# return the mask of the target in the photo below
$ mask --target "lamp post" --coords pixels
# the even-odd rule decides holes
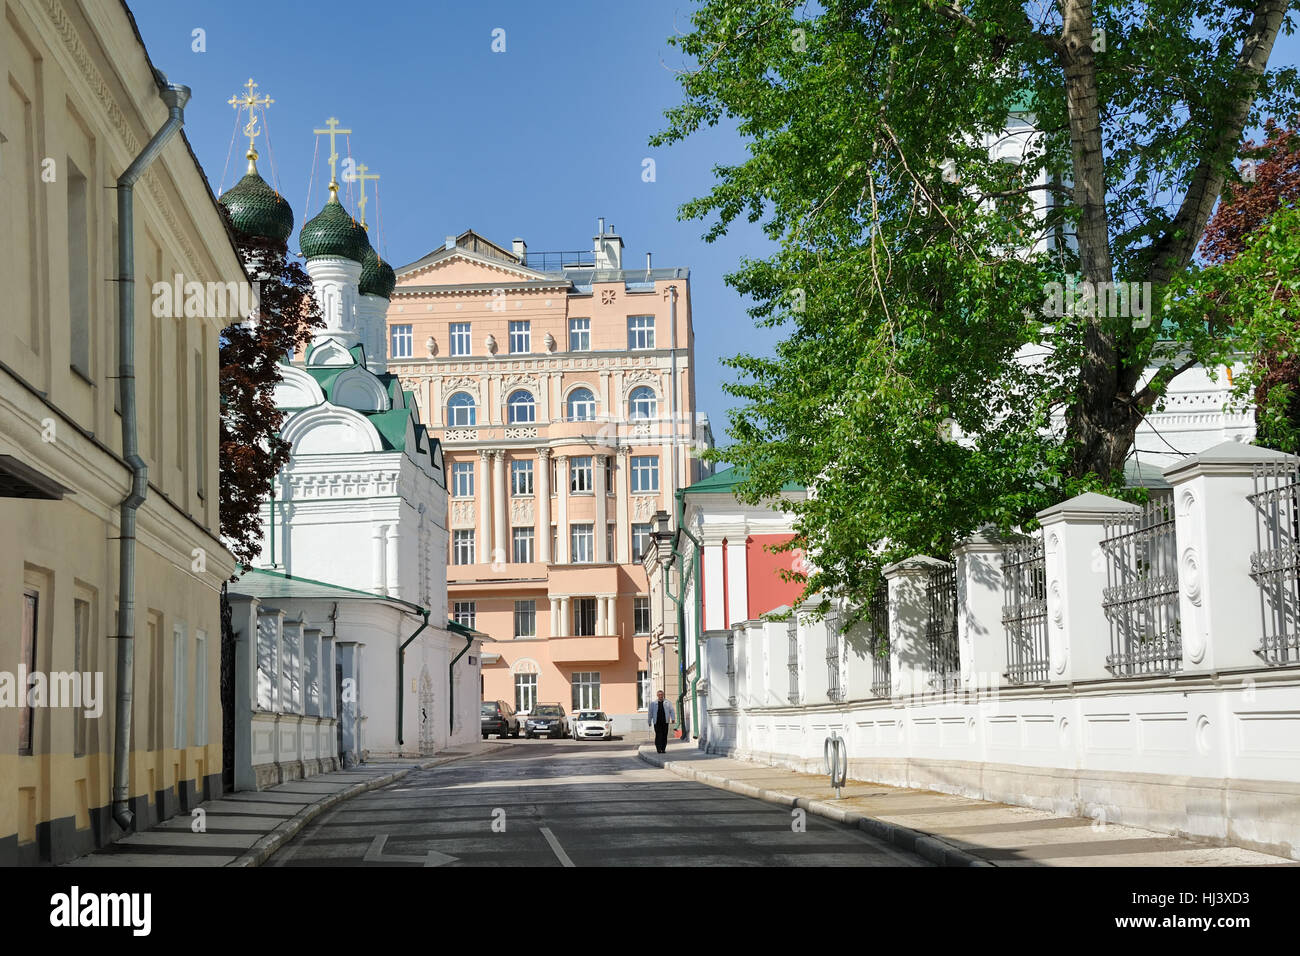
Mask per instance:
[[[669,570],[676,556],[676,533],[670,527],[670,516],[667,511],[660,510],[652,517],[654,530],[651,534],[656,550],[656,556],[662,572],[662,589],[677,605],[679,610],[677,626],[675,627],[678,657],[679,695],[677,699],[678,719],[682,732],[682,740],[686,739],[687,732],[684,709],[685,687],[685,661],[681,607],[681,594],[673,598],[669,584]]]

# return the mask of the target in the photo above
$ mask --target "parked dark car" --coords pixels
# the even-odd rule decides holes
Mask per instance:
[[[517,738],[520,733],[520,723],[513,709],[507,702],[499,701],[493,701],[483,702],[481,706],[481,732],[484,740],[492,733],[496,733],[500,739],[509,736]]]
[[[567,737],[569,732],[569,727],[564,708],[558,704],[542,704],[534,707],[525,722],[524,732],[526,737],[531,739],[536,736],[545,736],[553,738]]]

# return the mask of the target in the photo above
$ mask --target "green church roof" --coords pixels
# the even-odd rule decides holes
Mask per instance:
[[[739,467],[732,467],[696,482],[682,490],[682,494],[711,493],[726,493],[733,492],[748,476],[747,468]],[[782,485],[782,491],[805,491],[804,486],[793,482],[788,482]]]
[[[290,204],[266,183],[258,173],[254,164],[255,154],[250,154],[249,171],[236,185],[222,194],[218,200],[229,212],[232,224],[239,231],[252,236],[273,240],[279,243],[285,243],[293,230],[294,218]]]
[[[308,259],[324,257],[340,257],[361,263],[369,246],[365,231],[338,201],[335,189],[332,185],[330,199],[319,213],[304,225],[299,237],[301,253]]]
[[[373,295],[389,299],[396,284],[395,272],[392,267],[381,259],[372,247],[368,247],[363,260],[363,266],[359,284],[359,293]]]

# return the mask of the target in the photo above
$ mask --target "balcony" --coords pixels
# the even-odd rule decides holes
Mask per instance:
[[[574,636],[552,637],[547,642],[553,663],[613,663],[618,661],[620,657],[619,639],[617,635],[605,635],[603,636]]]

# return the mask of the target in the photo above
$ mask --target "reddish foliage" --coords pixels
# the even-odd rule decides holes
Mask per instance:
[[[1260,146],[1248,141],[1243,150],[1243,156],[1254,163],[1254,181],[1245,181],[1227,190],[1205,232],[1201,253],[1212,263],[1222,263],[1233,259],[1243,250],[1246,240],[1267,223],[1278,208],[1300,205],[1300,130],[1282,127],[1270,119],[1266,124],[1267,137]],[[1281,383],[1300,384],[1300,357],[1288,340],[1259,358],[1265,371],[1255,390],[1256,415],[1259,443],[1269,447],[1273,444],[1260,411],[1267,408],[1270,389]],[[1300,401],[1292,401],[1287,415],[1293,426],[1300,428]],[[1286,359],[1278,358],[1282,350],[1288,354]]]
[[[273,391],[281,379],[280,362],[292,351],[301,352],[311,340],[313,330],[324,325],[308,276],[298,264],[287,261],[287,246],[233,231],[248,275],[261,281],[259,311],[255,328],[247,322],[224,329],[220,340],[220,530],[236,560],[248,564],[261,550],[262,528],[260,506],[270,493],[272,479],[289,460],[289,445],[278,436],[284,415],[274,406]]]

